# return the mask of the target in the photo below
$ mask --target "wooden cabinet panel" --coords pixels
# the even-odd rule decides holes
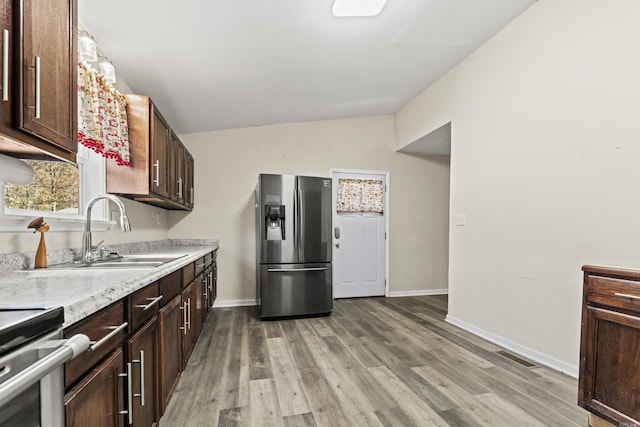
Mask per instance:
[[[201,331],[203,324],[206,319],[206,307],[208,296],[208,283],[207,276],[203,273],[196,278],[194,282],[195,314],[194,319],[194,334],[193,343],[195,343]]]
[[[196,323],[195,319],[196,315],[195,307],[196,301],[196,289],[195,282],[191,282],[182,292],[182,310],[185,320],[183,323],[184,327],[182,329],[182,370],[186,365],[192,350],[195,337],[195,331]]]
[[[185,185],[185,204],[189,210],[192,210],[194,206],[195,193],[194,184],[194,160],[190,153],[185,149],[185,163],[184,165],[185,169],[184,173]]]
[[[165,197],[170,197],[169,189],[170,170],[169,162],[170,138],[169,127],[152,103],[151,110],[153,115],[151,133],[151,145],[150,149],[151,155],[151,167],[149,179],[151,191],[156,194]]]
[[[159,312],[160,348],[160,410],[162,414],[166,408],[182,371],[182,339],[183,331],[182,329],[184,321],[181,296],[179,295],[167,303]]]
[[[126,94],[129,130],[131,166],[127,168],[120,167],[109,161],[106,166],[107,192],[120,195],[142,202],[169,209],[192,210],[193,204],[189,205],[185,191],[187,167],[184,162],[187,151],[149,97],[140,95]],[[188,184],[193,186],[193,180]]]
[[[157,314],[163,298],[160,297],[159,283],[155,282],[138,291],[127,298],[128,302],[128,316],[130,323],[130,329],[133,331],[137,330],[144,322],[156,314]]]
[[[640,407],[637,403],[637,396],[640,389],[640,311],[636,298],[640,298],[640,279],[636,277],[613,277],[608,271],[606,275],[598,275],[585,266],[582,320],[580,366],[578,404],[586,409],[611,422],[631,426],[640,426]],[[613,276],[622,274],[618,271]]]
[[[75,162],[77,148],[77,78],[75,37],[77,0],[56,0],[46,1],[22,0],[18,1],[0,0],[3,4],[0,19],[0,51],[6,51],[8,62],[4,63],[4,54],[0,55],[0,141],[0,151],[22,157],[48,158],[53,157]]]
[[[132,363],[132,408],[132,426],[148,427],[153,425],[160,418],[159,403],[159,389],[158,360],[159,350],[158,319],[154,316],[131,337],[127,342],[128,363]]]
[[[12,0],[1,0],[0,7],[0,80],[0,133],[7,133],[12,132],[12,106],[11,101],[13,98],[13,88],[10,86],[13,79],[13,38],[15,35],[12,18],[13,16]],[[5,54],[7,58],[7,62],[5,64]]]
[[[76,86],[77,74],[75,36],[76,2],[67,0],[51,0],[47,1],[23,0],[20,3],[20,26],[17,33],[22,43],[21,48],[16,52],[20,69],[16,76],[19,89],[16,93],[18,100],[18,126],[25,131],[41,137],[60,147],[73,152],[77,151],[77,97]]]
[[[65,339],[79,333],[87,335],[93,342],[97,342],[113,333],[113,335],[92,351],[88,351],[79,355],[65,364],[65,388],[73,383],[83,375],[88,370],[97,363],[114,348],[120,346],[124,341],[128,334],[128,328],[124,320],[124,309],[123,302],[121,301],[100,311],[65,329],[64,332]]]
[[[182,277],[184,273],[184,268],[171,273],[160,280],[160,291],[163,297],[162,305],[166,304],[179,294],[182,287]]]
[[[84,378],[81,382],[65,395],[65,414],[67,427],[120,427],[125,425],[125,415],[121,415],[120,411],[125,410],[123,391],[124,387],[123,382],[127,379],[119,375],[124,372],[122,349],[118,349]]]

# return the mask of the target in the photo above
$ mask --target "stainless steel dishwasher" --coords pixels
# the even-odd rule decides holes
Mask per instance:
[[[61,307],[50,309],[0,309],[0,427],[22,427],[43,426],[64,427],[64,398],[63,366],[66,361],[87,350],[89,346],[89,340],[87,336],[79,334],[67,339],[62,339],[63,309]]]

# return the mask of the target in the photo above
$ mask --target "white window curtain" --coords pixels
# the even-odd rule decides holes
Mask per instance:
[[[337,211],[345,213],[350,212],[375,213],[383,213],[384,207],[384,192],[383,181],[379,180],[369,180],[340,178],[338,183],[337,206]]]

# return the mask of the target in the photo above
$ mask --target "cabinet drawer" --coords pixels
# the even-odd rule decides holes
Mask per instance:
[[[205,267],[208,267],[213,263],[214,259],[214,252],[209,252],[211,253],[206,254],[204,258],[204,261]]]
[[[195,261],[195,273],[194,277],[196,277],[200,275],[204,270],[206,263],[206,257],[203,257]]]
[[[173,298],[180,293],[182,284],[182,270],[178,270],[174,272],[161,279],[160,284],[160,293],[163,297],[162,301],[163,305],[169,302]]]
[[[135,331],[147,320],[157,313],[163,298],[160,295],[159,286],[157,282],[156,282],[127,297],[128,299],[130,331]]]
[[[200,264],[202,262],[199,260],[197,261],[189,264],[183,267],[182,272],[182,280],[183,286],[187,286],[188,284],[192,282],[196,275],[196,264]]]
[[[64,332],[65,339],[79,333],[87,335],[92,342],[92,347],[88,350],[65,364],[65,388],[73,383],[83,374],[98,363],[102,358],[116,348],[120,347],[127,336],[128,330],[128,325],[125,321],[123,302],[121,301],[108,307],[65,329]]]
[[[587,302],[606,306],[619,308],[640,313],[640,282],[636,281],[605,277],[589,275],[587,281]]]

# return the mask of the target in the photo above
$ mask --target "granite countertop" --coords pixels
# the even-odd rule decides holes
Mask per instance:
[[[64,328],[70,325],[149,284],[179,269],[212,251],[218,249],[218,242],[214,240],[181,240],[155,246],[145,245],[144,250],[137,251],[133,248],[120,252],[129,254],[138,253],[164,255],[185,255],[175,260],[153,268],[80,270],[62,270],[48,269],[7,271],[0,274],[0,308],[47,308],[60,306],[64,308]]]

